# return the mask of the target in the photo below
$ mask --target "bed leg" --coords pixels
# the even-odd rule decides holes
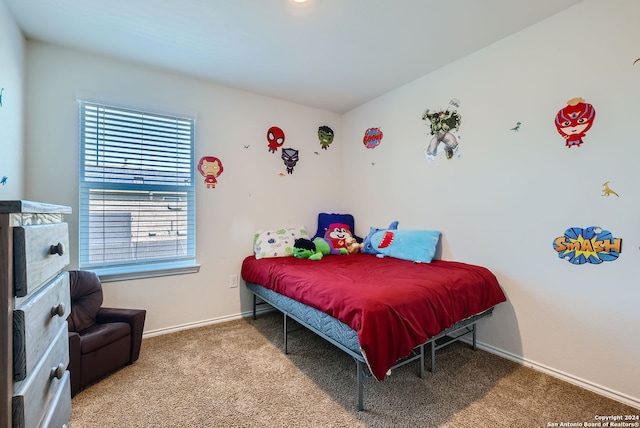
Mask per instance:
[[[363,370],[362,363],[358,360],[356,360],[357,380],[357,390],[358,399],[357,410],[362,412],[363,408]]]
[[[253,320],[255,320],[257,319],[256,310],[257,302],[257,298],[255,294],[253,294]]]
[[[424,355],[425,351],[424,349],[424,345],[423,343],[420,347],[420,371],[419,369],[420,378],[423,378],[424,380],[425,372],[425,360]]]
[[[477,324],[475,323],[473,323],[472,330],[472,347],[474,351],[477,350],[477,327],[476,329]]]
[[[433,374],[435,372],[436,368],[435,360],[436,342],[434,339],[431,343],[431,355],[430,370]]]
[[[287,317],[286,313],[283,313],[284,319],[284,353],[287,354],[288,354],[288,338]]]

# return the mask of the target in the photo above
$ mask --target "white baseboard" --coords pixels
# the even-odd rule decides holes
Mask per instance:
[[[202,327],[219,323],[245,318],[253,316],[253,311],[251,310],[233,315],[190,323],[164,328],[146,331],[143,334],[143,339],[147,338],[176,332],[194,328]],[[260,314],[275,311],[270,307],[268,308],[260,308],[256,310],[256,315]]]
[[[488,352],[506,359],[549,375],[598,394],[635,408],[640,409],[640,399],[629,396],[594,383],[530,360],[503,350],[477,341],[477,347]],[[471,340],[463,340],[471,345]]]

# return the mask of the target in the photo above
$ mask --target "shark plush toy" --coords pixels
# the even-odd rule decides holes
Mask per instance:
[[[393,230],[397,229],[398,225],[398,221],[393,221],[387,229],[370,227],[369,233],[363,240],[362,244],[361,252],[367,254],[379,254],[379,251],[372,246],[371,242],[371,238],[374,233],[385,230]]]
[[[396,230],[383,230],[375,232],[371,237],[370,241],[372,248],[382,255],[415,262],[430,263],[435,255],[438,243],[441,235],[439,231],[425,230]]]

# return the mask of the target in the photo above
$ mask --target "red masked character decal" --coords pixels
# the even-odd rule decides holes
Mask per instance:
[[[567,102],[568,105],[558,112],[555,119],[555,125],[558,131],[566,141],[566,147],[580,146],[583,142],[582,138],[586,135],[586,133],[592,126],[595,116],[595,110],[592,105],[587,103],[581,98],[573,98]]]
[[[282,129],[278,127],[270,127],[267,133],[268,147],[269,152],[274,153],[278,150],[277,149],[283,145],[285,140],[285,135]]]

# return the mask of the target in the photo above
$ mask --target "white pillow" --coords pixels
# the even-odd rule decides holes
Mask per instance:
[[[255,234],[254,241],[254,252],[256,259],[293,256],[294,243],[296,239],[301,238],[310,239],[308,232],[304,226],[292,228],[285,228],[259,231]]]

